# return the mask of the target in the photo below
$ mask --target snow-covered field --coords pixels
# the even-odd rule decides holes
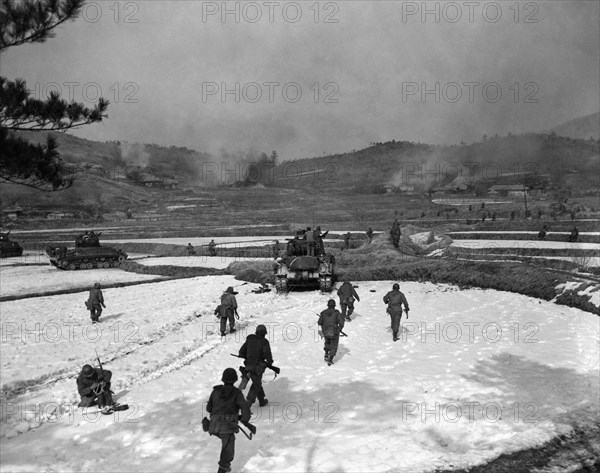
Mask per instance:
[[[39,294],[44,292],[70,290],[74,288],[90,289],[96,281],[103,285],[141,281],[153,281],[166,279],[160,276],[139,274],[125,271],[117,268],[71,271],[62,271],[49,264],[45,266],[32,265],[12,266],[0,266],[0,297],[32,295]],[[80,295],[79,305],[84,309],[82,296]],[[1,317],[4,319],[4,312]]]
[[[423,283],[401,283],[412,309],[399,342],[393,342],[382,298],[393,282],[358,282],[360,299],[332,367],[324,365],[322,343],[317,334],[315,313],[324,309],[329,295],[313,292],[252,294],[256,285],[240,283],[229,276],[210,276],[104,290],[107,306],[100,326],[85,326],[89,316],[82,306],[85,292],[1,303],[2,333],[0,355],[3,385],[19,380],[30,385],[43,373],[67,377],[4,401],[0,466],[3,471],[141,471],[216,472],[220,442],[204,433],[200,424],[212,385],[220,384],[222,369],[240,365],[232,356],[259,322],[267,325],[276,364],[282,372],[274,381],[270,371],[264,377],[269,406],[252,406],[258,433],[251,442],[238,435],[233,471],[248,472],[417,472],[436,468],[467,467],[519,449],[538,445],[570,429],[579,418],[599,419],[597,406],[600,332],[597,315],[516,294]],[[132,409],[110,416],[84,416],[75,408],[36,419],[36,402],[48,413],[77,401],[74,378],[82,365],[93,361],[95,348],[114,375],[114,389]],[[223,290],[230,285],[237,286],[241,330],[221,340],[213,311]]]
[[[448,235],[459,234],[480,234],[485,235],[486,233],[499,234],[533,234],[537,235],[540,231],[528,231],[524,230],[522,231],[465,231],[447,232]],[[546,235],[569,235],[571,232],[548,231]],[[579,235],[590,235],[599,236],[600,232],[579,232]]]
[[[472,249],[485,248],[513,248],[550,249],[580,249],[600,251],[600,245],[596,243],[592,243],[549,241],[535,241],[513,240],[479,240],[460,239],[453,242],[452,246],[472,248]]]
[[[191,237],[181,238],[173,237],[171,238],[149,238],[135,239],[137,238],[123,239],[105,240],[103,244],[110,247],[110,243],[156,243],[180,245],[186,245],[190,243],[194,246],[207,245],[213,238],[209,237]],[[234,246],[239,247],[254,246],[258,243],[265,244],[272,244],[275,240],[279,240],[280,244],[285,243],[286,238],[292,237],[281,236],[248,236],[218,237],[214,238],[216,244],[220,247],[225,247]]]
[[[263,261],[265,258],[234,257],[216,256],[218,257],[202,256],[189,256],[185,257],[163,257],[147,258],[136,260],[137,263],[146,266],[169,265],[185,267],[199,267],[223,269],[233,262],[246,261]]]

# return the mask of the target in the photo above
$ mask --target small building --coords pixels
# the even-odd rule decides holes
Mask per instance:
[[[48,219],[53,219],[51,220],[58,219],[67,219],[74,218],[74,214],[70,212],[51,212],[46,215],[47,220]]]
[[[504,196],[519,197],[528,196],[528,188],[522,185],[518,184],[510,184],[506,185],[492,185],[488,190],[489,195],[499,195]]]
[[[409,193],[415,193],[416,190],[415,185],[407,184],[401,184],[396,187],[396,191],[398,192]]]
[[[142,173],[139,179],[139,183],[147,187],[157,187],[162,185],[162,179],[158,177],[148,173]]]
[[[2,212],[2,216],[11,219],[15,219],[23,215],[23,210],[20,206],[16,205],[16,206],[8,208],[2,209],[1,214]]]
[[[166,188],[173,189],[177,187],[179,183],[177,180],[169,178],[164,178],[162,181],[162,186]]]

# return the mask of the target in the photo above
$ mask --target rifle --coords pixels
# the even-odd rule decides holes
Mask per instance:
[[[249,422],[243,421],[241,418],[241,414],[238,419],[250,432],[249,434],[240,426],[238,426],[241,432],[250,440],[252,439],[253,435],[255,435],[257,431],[256,427]]]
[[[98,363],[101,370],[104,371],[98,354],[96,348],[95,351]]]
[[[347,334],[342,331],[344,330],[340,330],[340,335],[345,337],[349,337],[348,336]],[[321,328],[319,333],[321,337],[322,339],[323,337],[323,335],[321,335]],[[322,314],[315,313],[315,314],[320,316]]]
[[[277,378],[277,376],[280,372],[281,374],[281,368],[276,367],[278,366],[271,365],[267,365],[267,369],[268,368],[275,373],[275,377]],[[235,356],[236,358],[240,358],[244,359],[244,357],[239,355],[235,355],[232,353],[230,353],[231,356]],[[249,371],[245,368],[244,367],[244,371],[248,372]],[[240,372],[241,370],[241,365],[240,367]]]
[[[106,383],[103,378],[99,383],[98,389],[93,392],[97,395],[105,391],[106,385]],[[96,349],[95,350],[95,351],[98,363],[101,371],[104,372],[103,367]],[[113,399],[110,395],[114,394],[113,390],[107,389],[108,393],[111,400]]]

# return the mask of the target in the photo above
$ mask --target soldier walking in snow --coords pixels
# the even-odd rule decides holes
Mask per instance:
[[[337,353],[340,333],[344,327],[344,318],[340,312],[335,309],[335,301],[331,298],[327,304],[328,308],[320,313],[318,324],[321,328],[321,333],[325,340],[324,345],[324,349],[325,353],[324,358],[326,362],[330,365],[333,363],[333,359]]]
[[[366,233],[368,240],[369,245],[372,241],[374,233],[371,227],[370,226],[366,232]]]
[[[273,365],[273,360],[269,342],[266,338],[267,330],[263,324],[257,326],[255,333],[248,336],[239,351],[239,357],[244,358],[244,362],[248,376],[252,382],[246,399],[250,407],[258,397],[260,407],[268,404],[262,384],[262,377],[266,368]]]
[[[188,255],[195,255],[196,253],[195,249],[191,243],[188,243],[187,249]]]
[[[214,239],[212,239],[208,246],[210,256],[217,256],[216,248],[216,244],[214,241]]]
[[[229,320],[230,333],[234,333],[236,331],[235,327],[235,316],[240,317],[237,313],[238,305],[235,296],[238,292],[234,292],[233,287],[228,287],[225,292],[221,297],[221,303],[219,307],[221,337],[226,335],[226,329],[227,321]]]
[[[235,452],[235,434],[239,432],[238,420],[244,423],[249,422],[251,415],[250,407],[245,400],[242,392],[233,385],[238,379],[236,370],[232,368],[228,368],[224,370],[222,377],[223,385],[214,386],[207,405],[207,410],[210,414],[210,418],[208,430],[210,435],[215,435],[221,439],[222,444],[220,456],[218,473],[226,473],[231,471],[231,464],[234,458]]]
[[[100,288],[100,284],[96,282],[93,287],[90,291],[88,301],[85,302],[86,306],[90,312],[91,316],[92,323],[98,322],[103,308],[106,308],[102,292]]]
[[[346,320],[351,321],[350,317],[354,310],[354,300],[360,301],[359,297],[349,280],[345,279],[343,283],[338,290],[337,293],[340,299],[341,313]]]
[[[388,306],[387,311],[390,315],[391,319],[391,326],[393,333],[393,340],[398,341],[398,334],[402,312],[402,305],[403,303],[406,313],[406,318],[408,319],[409,306],[405,296],[399,289],[399,284],[395,283],[392,290],[384,296],[383,300]]]

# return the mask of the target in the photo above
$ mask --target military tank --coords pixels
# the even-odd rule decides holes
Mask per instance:
[[[8,257],[21,256],[23,252],[23,249],[20,244],[14,241],[11,241],[9,237],[10,231],[5,233],[0,233],[0,257],[3,258]]]
[[[323,292],[331,292],[334,284],[334,273],[335,259],[333,255],[325,254],[323,244],[319,237],[315,238],[314,249],[309,250],[309,243],[299,234],[294,238],[288,240],[286,255],[277,259],[274,267],[276,278],[275,286],[277,292],[287,292],[291,289],[300,287],[311,288],[318,288]]]
[[[127,259],[128,255],[121,250],[116,249],[100,245],[99,239],[100,233],[86,231],[86,232],[75,239],[75,249],[68,249],[64,246],[46,246],[46,252],[50,259],[51,264],[59,269],[68,270],[104,268],[108,268],[117,266]]]

